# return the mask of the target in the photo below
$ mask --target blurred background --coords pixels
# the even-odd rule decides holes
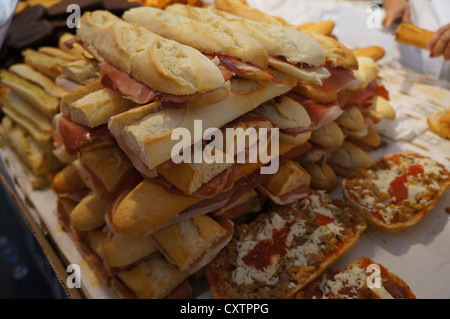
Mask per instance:
[[[9,194],[3,186],[0,187],[0,299],[64,299],[68,297],[62,288],[55,274],[36,239],[28,227]]]

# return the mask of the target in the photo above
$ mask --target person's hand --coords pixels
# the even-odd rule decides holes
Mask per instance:
[[[396,19],[401,18],[403,22],[408,23],[410,22],[410,7],[407,0],[384,0],[385,14],[383,21],[383,25],[387,28],[391,27]]]
[[[427,48],[430,52],[430,58],[437,57],[443,55],[446,61],[450,60],[450,23],[438,29],[432,37],[429,43]]]

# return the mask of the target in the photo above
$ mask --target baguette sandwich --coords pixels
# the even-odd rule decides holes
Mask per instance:
[[[266,49],[269,56],[269,63],[270,67],[303,81],[312,82],[321,84],[323,79],[329,77],[329,72],[322,67],[325,63],[325,53],[321,46],[312,38],[303,32],[287,27],[245,19],[216,9],[202,8],[174,4],[165,9],[169,12],[182,15],[195,20],[208,23],[219,28],[231,28],[236,31],[245,34],[254,38]]]
[[[61,224],[71,237],[94,273],[98,280],[117,293],[118,297],[125,299],[173,298],[191,298],[192,292],[188,281],[189,273],[180,270],[174,265],[168,262],[159,251],[153,240],[148,237],[127,237],[112,233],[105,223],[105,217],[107,206],[104,201],[100,200],[95,195],[88,195],[79,204],[66,199],[58,199],[57,211],[59,220]]]
[[[172,149],[179,143],[176,139],[172,139],[172,135],[178,129],[183,128],[190,132],[190,138],[186,142],[185,148],[200,142],[206,130],[213,128],[219,129],[228,123],[253,110],[263,103],[287,92],[296,84],[296,79],[277,72],[273,72],[284,84],[270,82],[264,85],[250,79],[231,79],[231,91],[229,97],[218,103],[205,106],[200,108],[168,109],[163,108],[160,102],[153,103],[113,116],[107,126],[116,139],[119,145],[142,174],[149,174],[159,165],[172,158]],[[202,120],[201,134],[195,134],[195,120]]]
[[[306,197],[310,191],[311,176],[308,173],[301,165],[293,161],[290,161],[285,164],[266,182],[258,186],[257,189],[260,193],[269,199],[275,204],[280,205],[287,205]]]
[[[99,66],[102,72],[102,84],[139,104],[145,104],[151,101],[160,100],[162,107],[176,108],[188,106],[200,106],[216,103],[226,98],[230,89],[229,78],[225,78],[218,66],[212,61],[197,50],[174,41],[163,38],[141,26],[127,22],[106,11],[85,12],[80,21],[81,26],[77,31],[77,36],[84,44],[89,52],[100,62]]]
[[[260,162],[255,163],[236,163],[224,174],[220,174],[209,183],[205,184],[211,191],[212,196],[201,197],[187,194],[177,189],[173,190],[173,184],[162,183],[156,178],[146,178],[133,189],[119,197],[113,202],[108,213],[109,225],[116,232],[128,235],[151,234],[157,230],[193,217],[214,212],[224,207],[228,207],[240,199],[244,195],[269,179],[271,174],[261,174],[261,168],[270,164],[265,165]],[[280,166],[292,158],[308,151],[310,147],[309,142],[299,146],[281,143],[278,152],[269,154],[272,160],[277,160]],[[179,175],[181,179],[188,176]],[[152,202],[152,205],[146,205],[147,202]]]
[[[275,80],[275,77],[267,71],[269,58],[267,52],[258,41],[249,36],[229,28],[224,27],[218,28],[210,24],[197,21],[184,16],[155,8],[149,7],[141,7],[128,10],[123,15],[124,20],[142,25],[151,31],[161,36],[193,47],[199,50],[212,59],[217,57],[221,65],[237,76],[262,81]]]

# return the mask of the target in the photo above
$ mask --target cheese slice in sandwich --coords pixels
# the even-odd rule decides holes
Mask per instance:
[[[81,18],[81,26],[77,31],[77,36],[88,46],[88,50],[99,61],[102,72],[102,83],[112,89],[131,99],[138,104],[144,104],[151,101],[160,100],[163,106],[172,107],[181,107],[189,105],[201,106],[221,101],[229,95],[229,83],[215,63],[196,49],[162,37],[139,25],[127,22],[106,11],[99,10],[92,12],[86,12]]]

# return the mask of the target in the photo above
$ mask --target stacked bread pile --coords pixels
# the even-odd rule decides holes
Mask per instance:
[[[386,145],[381,139],[374,125],[382,119],[395,120],[395,113],[392,107],[388,102],[389,95],[378,75],[379,69],[376,61],[384,57],[384,49],[376,46],[359,49],[351,50],[338,41],[332,33],[334,26],[334,22],[327,20],[317,23],[311,23],[295,26],[278,17],[273,17],[247,5],[246,1],[234,0],[218,0],[214,4],[220,9],[241,17],[301,30],[318,41],[326,53],[326,67],[330,74],[321,84],[310,82],[299,81],[292,91],[287,96],[301,104],[306,110],[311,118],[313,130],[310,141],[313,146],[312,150],[295,159],[311,176],[310,188],[332,191],[338,184],[338,176],[346,176],[355,169],[365,167],[371,163],[367,152]]]
[[[321,46],[308,35],[294,30],[269,26],[253,27],[261,35],[273,28],[264,46],[249,34],[211,23],[200,22],[183,15],[150,8],[125,12],[122,20],[106,11],[95,11],[84,14],[76,37],[61,40],[61,50],[80,50],[85,59],[66,65],[58,83],[70,92],[61,100],[61,112],[54,117],[56,155],[67,166],[54,178],[53,187],[59,197],[58,208],[60,219],[88,259],[109,285],[125,298],[157,298],[189,296],[189,287],[203,269],[231,239],[234,229],[233,220],[248,212],[259,211],[263,197],[255,190],[271,176],[261,173],[260,168],[269,165],[274,157],[282,164],[308,150],[309,130],[296,132],[272,152],[270,130],[277,125],[273,123],[274,112],[269,110],[266,116],[253,112],[259,106],[290,91],[301,77],[304,81],[319,81],[328,74],[321,66],[325,61],[325,54]],[[237,163],[225,159],[228,153],[216,151],[214,157],[223,156],[224,162],[175,163],[174,148],[180,156],[194,158],[197,149],[204,153],[209,148],[208,133],[223,132],[224,144],[238,137],[226,137],[226,128],[256,129],[256,139],[235,150],[234,156],[245,155],[256,146],[264,147],[269,157],[264,161]],[[307,113],[294,103],[288,109],[298,118],[289,122],[289,127],[308,127],[310,123]],[[287,55],[293,64],[281,60],[269,66],[269,48],[276,51],[277,56]],[[180,127],[192,134],[181,144],[170,136]],[[158,29],[137,20],[155,14],[154,19],[143,19],[163,26]],[[197,120],[202,120],[199,137],[196,131]],[[259,127],[268,129],[269,134],[260,134]],[[285,42],[279,42],[279,36],[284,36]]]
[[[37,50],[27,48],[21,52],[25,62],[15,64],[6,69],[0,70],[0,78],[3,88],[0,102],[4,115],[2,119],[2,136],[16,154],[30,178],[32,185],[36,188],[42,188],[50,186],[52,175],[63,165],[53,153],[54,148],[52,136],[52,119],[59,112],[60,100],[68,92],[56,85],[56,79],[62,72],[63,65],[78,58],[56,48],[50,47],[41,47]]]
[[[148,7],[130,9],[120,18],[106,11],[87,12],[83,16],[76,36],[65,34],[56,50],[74,58],[60,65],[57,73],[50,75],[64,93],[53,114],[53,154],[64,168],[54,177],[52,187],[58,197],[58,217],[87,259],[108,285],[124,298],[149,298],[190,297],[192,284],[202,276],[202,271],[208,266],[208,279],[215,297],[290,297],[312,280],[353,246],[366,226],[364,220],[341,202],[312,188],[331,190],[336,185],[329,173],[339,172],[338,168],[353,169],[371,163],[354,157],[367,155],[353,141],[368,144],[366,138],[373,128],[368,122],[369,117],[379,120],[383,117],[376,103],[344,105],[338,97],[341,92],[364,90],[375,79],[372,72],[369,81],[362,64],[372,71],[375,62],[357,59],[353,53],[334,38],[315,32],[321,29],[314,25],[303,26],[304,32],[278,22],[258,22],[232,15],[222,11],[173,4],[164,10]],[[265,233],[280,232],[281,220],[298,235],[292,242],[299,267],[288,274],[298,279],[261,292],[243,278],[252,262],[236,265],[233,236],[255,243]],[[231,151],[218,147],[240,139],[239,135],[226,136],[229,128],[244,130],[255,129],[254,138],[243,139],[244,143]],[[219,271],[239,267],[233,275],[234,285],[230,277],[222,278],[236,293],[221,293],[216,279],[225,275]],[[265,149],[265,159],[249,160],[254,149]],[[305,243],[319,251],[311,257],[301,249]],[[209,154],[215,161],[198,160],[198,155]],[[271,281],[263,271],[249,274]],[[348,150],[347,143],[358,149],[358,155]],[[280,168],[264,174],[273,165]],[[272,137],[271,128],[279,129]],[[255,224],[247,224],[256,216]],[[258,236],[258,228],[266,229]],[[256,14],[265,20],[269,16]]]

